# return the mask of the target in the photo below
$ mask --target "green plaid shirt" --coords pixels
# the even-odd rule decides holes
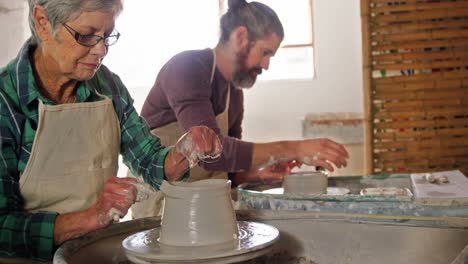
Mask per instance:
[[[0,71],[0,257],[19,257],[43,260],[49,260],[53,257],[54,248],[53,233],[55,220],[58,214],[54,212],[29,213],[23,209],[23,201],[19,189],[19,180],[25,168],[30,156],[38,122],[38,99],[49,105],[54,103],[41,95],[37,91],[30,58],[35,47],[27,41],[16,58]],[[133,106],[133,100],[117,75],[110,72],[105,66],[101,67],[90,81],[77,83],[77,103],[103,100],[96,92],[111,98],[120,123],[121,133],[121,153],[125,164],[130,168],[134,175],[142,175],[145,181],[158,189],[164,178],[164,160],[170,149],[161,145],[159,139],[151,134],[149,129],[143,119],[139,117]]]

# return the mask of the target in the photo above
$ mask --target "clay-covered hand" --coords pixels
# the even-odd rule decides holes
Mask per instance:
[[[303,164],[321,167],[329,171],[334,171],[332,164],[339,168],[347,166],[347,160],[349,156],[344,146],[336,142],[329,139],[323,138],[318,139],[309,139],[298,142],[297,153],[297,157]]]
[[[258,170],[258,176],[262,182],[270,184],[273,183],[282,181],[284,177],[290,174],[292,169],[296,167],[300,167],[302,164],[296,160],[292,160],[292,161],[285,162],[281,162]]]
[[[220,156],[222,152],[222,145],[220,140],[216,133],[211,129],[205,126],[194,126],[189,129],[178,141],[175,146],[176,152],[180,153],[188,160],[190,168],[192,168],[197,165],[199,161],[210,162],[216,161]]]
[[[135,186],[138,181],[134,178],[126,178],[110,177],[105,183],[101,192],[96,202],[90,209],[95,217],[95,221],[96,229],[102,228],[124,216],[125,216],[129,208],[135,201],[137,197],[137,190]]]

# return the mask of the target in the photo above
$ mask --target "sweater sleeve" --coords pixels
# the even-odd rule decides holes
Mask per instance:
[[[220,129],[217,124],[212,99],[213,94],[210,82],[211,66],[187,54],[183,54],[173,58],[164,68],[159,74],[156,86],[160,86],[176,116],[180,129],[185,132],[192,126],[203,125],[212,129],[220,136]],[[223,147],[223,152],[219,161],[208,164],[202,164],[202,166],[209,170],[232,172],[242,171],[250,169],[252,160],[253,144],[234,137],[225,136],[221,136],[221,140]],[[236,107],[244,107],[240,105]]]

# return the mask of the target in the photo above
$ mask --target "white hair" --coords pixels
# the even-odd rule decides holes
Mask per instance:
[[[34,6],[38,5],[44,8],[49,21],[52,27],[53,33],[55,35],[60,25],[78,16],[83,12],[90,12],[100,10],[107,10],[119,14],[123,8],[122,0],[28,0],[29,4],[29,24],[32,35],[32,42],[38,44],[40,43],[36,30],[33,14]]]

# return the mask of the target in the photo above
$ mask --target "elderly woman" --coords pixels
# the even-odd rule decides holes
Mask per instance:
[[[188,166],[195,164],[204,157],[215,157],[221,152],[221,145],[214,131],[202,126],[194,127],[180,139],[174,148],[161,146],[159,139],[152,135],[133,107],[133,101],[120,79],[101,64],[110,46],[116,43],[120,35],[114,28],[116,18],[122,8],[121,0],[29,0],[31,37],[20,50],[19,55],[0,72],[0,258],[8,258],[7,262],[12,262],[15,258],[28,259],[51,260],[55,247],[65,241],[109,225],[116,216],[123,216],[137,197],[136,180],[132,178],[117,178],[118,154],[122,154],[124,162],[135,175],[141,175],[144,181],[158,188],[164,179],[172,181],[187,177]]]

